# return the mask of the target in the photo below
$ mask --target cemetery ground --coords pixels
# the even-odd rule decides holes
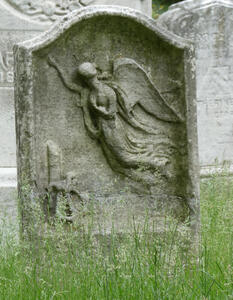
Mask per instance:
[[[188,253],[186,248],[176,231],[176,226],[170,228],[169,232],[164,236],[153,235],[147,232],[146,223],[139,227],[132,228],[132,232],[120,241],[113,228],[111,235],[103,238],[108,240],[103,243],[97,243],[90,233],[83,234],[77,231],[68,230],[64,233],[62,222],[56,222],[52,231],[48,230],[43,239],[37,239],[36,231],[31,243],[20,241],[17,237],[17,228],[6,222],[0,230],[0,299],[31,299],[120,299],[209,299],[233,299],[233,228],[232,224],[233,208],[233,181],[224,177],[214,177],[203,182],[201,188],[201,213],[202,217],[201,240],[198,258],[194,258],[192,253]],[[36,230],[40,231],[40,222]]]

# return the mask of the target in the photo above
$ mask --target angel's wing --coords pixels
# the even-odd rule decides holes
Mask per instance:
[[[120,58],[115,61],[113,66],[114,74],[114,80],[117,84],[122,90],[126,96],[124,105],[128,112],[132,110],[136,104],[140,104],[143,109],[149,114],[154,116],[158,119],[169,122],[178,122],[182,121],[175,111],[168,105],[166,101],[157,89],[141,66],[138,65],[134,60],[126,58]]]

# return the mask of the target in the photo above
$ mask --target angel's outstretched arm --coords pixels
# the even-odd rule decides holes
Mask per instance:
[[[53,57],[49,56],[48,57],[48,63],[57,70],[57,71],[65,86],[69,89],[75,92],[81,93],[82,89],[82,87],[77,84],[73,82],[72,83],[72,79],[70,75],[65,72],[67,71],[64,70],[59,66],[58,65]]]

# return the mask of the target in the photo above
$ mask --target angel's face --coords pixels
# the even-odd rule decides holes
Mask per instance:
[[[95,77],[97,74],[97,72],[95,64],[87,62],[85,62],[81,64],[78,68],[78,73],[84,77],[88,79]]]

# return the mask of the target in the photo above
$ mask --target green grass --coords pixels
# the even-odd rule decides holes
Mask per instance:
[[[101,236],[97,239],[90,234],[84,234],[80,231],[75,232],[67,229],[64,235],[63,225],[58,222],[53,230],[47,229],[44,239],[34,238],[33,243],[21,242],[17,239],[17,233],[16,229],[6,224],[0,228],[0,299],[28,299],[32,300],[37,299],[120,299],[180,299],[233,299],[233,181],[225,178],[213,178],[202,183],[201,200],[202,222],[202,240],[197,260],[192,253],[186,251],[186,246],[178,237],[176,231],[172,230],[165,236],[148,233],[145,228],[133,228],[130,235],[120,237],[113,232],[108,236]]]

